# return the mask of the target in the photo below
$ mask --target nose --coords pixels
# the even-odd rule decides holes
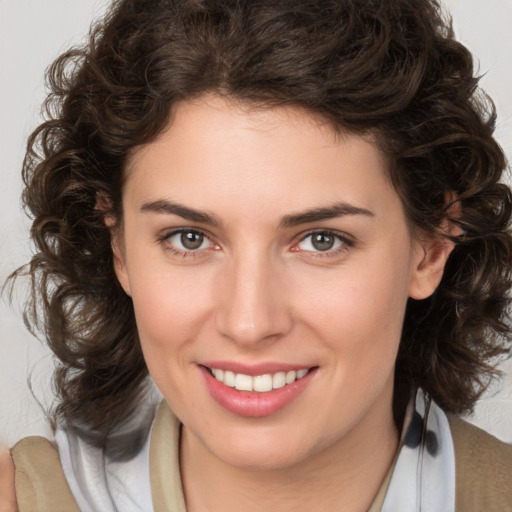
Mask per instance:
[[[290,309],[287,302],[284,284],[284,269],[280,269],[278,264],[272,265],[269,257],[263,254],[250,257],[245,253],[244,257],[232,262],[230,266],[223,275],[219,288],[218,304],[216,318],[217,327],[220,333],[239,345],[249,348],[261,347],[263,342],[275,341],[291,331],[293,321]]]

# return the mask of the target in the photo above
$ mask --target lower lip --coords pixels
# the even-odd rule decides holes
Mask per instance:
[[[316,373],[316,368],[310,370],[305,376],[298,380],[281,388],[266,392],[255,392],[241,391],[227,386],[215,379],[205,367],[199,366],[205,379],[208,390],[217,403],[233,414],[248,417],[262,417],[271,415],[283,409],[298,397],[309,384],[314,373]]]

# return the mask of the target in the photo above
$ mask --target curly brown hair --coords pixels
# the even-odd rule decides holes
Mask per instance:
[[[47,119],[30,137],[23,170],[25,204],[33,217],[32,236],[37,249],[27,269],[32,281],[32,301],[27,305],[26,318],[33,331],[40,331],[60,362],[54,376],[58,396],[57,419],[88,432],[100,444],[113,428],[130,418],[145,391],[147,370],[140,347],[131,300],[124,292],[115,277],[109,231],[104,222],[105,211],[97,207],[97,197],[107,198],[113,216],[121,223],[124,163],[134,148],[154,140],[166,125],[177,102],[211,92],[268,107],[292,105],[323,116],[334,128],[374,137],[388,161],[390,176],[414,229],[447,236],[440,227],[452,210],[445,199],[454,197],[461,207],[452,222],[463,230],[447,263],[441,284],[431,298],[408,303],[396,370],[398,390],[421,385],[446,411],[461,412],[470,410],[496,371],[492,363],[511,348],[507,309],[512,270],[511,191],[499,181],[506,166],[504,155],[492,136],[495,120],[494,106],[478,88],[470,52],[454,38],[452,29],[436,0],[141,0],[119,0],[92,30],[88,44],[62,54],[47,71],[51,92],[46,102]]]

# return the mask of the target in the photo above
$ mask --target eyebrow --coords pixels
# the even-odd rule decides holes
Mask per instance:
[[[143,212],[149,212],[161,214],[170,214],[179,216],[190,221],[210,225],[216,227],[220,227],[222,224],[221,220],[213,214],[198,210],[176,203],[166,200],[158,200],[142,204],[140,210]]]
[[[316,208],[297,213],[284,216],[280,223],[280,228],[287,228],[303,224],[334,218],[350,215],[362,215],[371,217],[375,216],[373,212],[367,209],[359,207],[343,202],[339,202],[327,207]]]
[[[288,228],[303,224],[350,215],[361,215],[373,217],[374,213],[370,210],[352,205],[344,202],[340,202],[326,207],[315,208],[303,211],[298,213],[286,215],[282,218],[279,224],[279,228]],[[140,209],[143,212],[150,212],[160,214],[169,214],[176,215],[190,221],[210,225],[216,227],[222,226],[222,221],[214,214],[198,210],[173,202],[166,200],[157,200],[149,202],[143,204]]]

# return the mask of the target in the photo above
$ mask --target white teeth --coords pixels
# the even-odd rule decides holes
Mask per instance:
[[[273,389],[278,389],[290,384],[304,377],[309,372],[308,368],[301,369],[297,371],[289,371],[287,372],[281,371],[274,374],[267,374],[255,376],[251,376],[239,373],[235,373],[231,371],[212,368],[211,371],[213,375],[219,382],[223,382],[226,386],[233,387],[241,391],[267,392]]]
[[[224,371],[220,369],[214,369],[212,371],[215,377],[218,381],[223,382],[224,378]]]
[[[286,379],[285,381],[286,376],[285,372],[279,372],[273,375],[272,384],[273,389],[277,389],[285,386],[286,384]]]
[[[253,380],[252,386],[254,391],[259,392],[265,392],[273,390],[273,380],[272,375],[268,374],[259,376],[255,376],[252,380]]]
[[[296,372],[294,371],[289,371],[286,375],[285,382],[286,380],[286,384],[290,384],[296,380]]]
[[[225,371],[224,373],[223,380],[222,382],[227,386],[231,387],[235,387],[235,375],[233,372],[229,371]]]
[[[253,389],[252,377],[244,374],[236,374],[235,381],[235,387],[237,390],[244,391],[252,391]]]
[[[308,369],[302,369],[297,371],[297,379],[300,379],[306,375],[308,371]]]

